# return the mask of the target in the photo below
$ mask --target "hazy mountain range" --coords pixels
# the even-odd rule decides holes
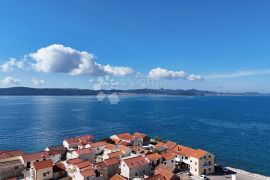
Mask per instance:
[[[95,95],[101,92],[101,91],[106,94],[110,94],[115,93],[122,95],[178,95],[195,96],[216,95],[270,95],[270,94],[263,94],[256,92],[233,93],[226,92],[222,92],[208,91],[192,89],[188,90],[174,89],[142,89],[120,90],[91,90],[87,89],[65,88],[40,88],[18,87],[12,87],[10,88],[0,88],[0,95],[22,96],[33,95],[38,95],[43,96],[41,95],[60,96],[72,96],[91,95]]]

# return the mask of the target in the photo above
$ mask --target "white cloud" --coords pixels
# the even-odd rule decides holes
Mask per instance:
[[[16,85],[20,84],[21,80],[19,79],[17,79],[9,76],[7,77],[6,77],[0,81],[2,83],[0,84],[7,85]]]
[[[241,70],[234,72],[227,73],[223,73],[211,74],[204,77],[208,79],[225,78],[233,78],[249,76],[265,75],[269,75],[270,73],[270,69],[266,69],[262,70]]]
[[[194,81],[199,80],[203,80],[203,79],[200,75],[196,75],[193,74],[189,75],[185,78],[188,80]]]
[[[173,71],[165,69],[158,67],[159,68],[152,69],[148,74],[148,78],[153,79],[184,79],[192,81],[198,80],[202,80],[202,77],[199,75],[195,75],[193,74],[189,75],[183,71]]]
[[[27,65],[27,60],[25,59],[21,60],[17,60],[14,58],[10,58],[10,60],[1,65],[0,68],[3,72],[10,72],[14,70],[15,69],[22,69],[26,67]]]
[[[36,52],[30,54],[30,58],[31,56],[35,62],[33,65],[34,69],[40,72],[44,72],[48,73],[50,72],[69,73],[73,75],[87,74],[96,76],[103,75],[114,75],[121,76],[130,75],[134,73],[133,69],[129,67],[122,67],[107,65],[103,65],[99,64],[95,61],[96,59],[94,55],[85,51],[79,51],[69,47],[66,47],[60,44],[56,44],[40,49]]]
[[[45,81],[43,80],[41,80],[33,78],[32,80],[31,80],[33,84],[37,86],[42,85],[46,84],[45,83]]]

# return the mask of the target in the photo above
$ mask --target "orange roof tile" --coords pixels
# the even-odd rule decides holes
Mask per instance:
[[[119,139],[126,140],[127,141],[131,141],[135,139],[135,136],[133,136],[129,133],[124,133],[116,135]]]
[[[98,166],[102,168],[105,167],[112,166],[113,165],[120,164],[120,162],[119,158],[116,157],[114,158],[107,159],[99,163],[97,163]]]
[[[187,147],[179,145],[175,146],[171,151],[172,152],[179,155],[183,155],[189,157],[193,157],[198,159],[207,154],[207,152],[203,150],[197,149],[199,150],[197,150]]]
[[[79,155],[90,154],[95,153],[95,150],[91,148],[86,148],[82,149],[76,150],[74,151]]]
[[[107,142],[105,141],[100,141],[102,142],[98,142],[89,144],[90,146],[94,148],[97,147],[106,146],[107,144]]]
[[[136,131],[133,135],[138,138],[141,138],[142,139],[146,137],[148,135],[141,133],[137,132]]]
[[[92,164],[88,161],[84,161],[76,164],[74,165],[80,169],[91,166]]]
[[[38,161],[40,162],[34,162],[33,165],[35,169],[36,170],[45,169],[46,168],[53,167],[53,163],[52,160],[48,159],[50,160]]]
[[[161,154],[161,157],[165,159],[166,160],[170,160],[175,158],[175,155],[171,153],[163,153],[165,154]]]
[[[22,155],[23,160],[26,162],[38,160],[46,158],[49,158],[49,152],[45,151],[41,152],[38,152],[30,154],[26,154]]]
[[[142,156],[135,156],[137,157],[126,158],[128,159],[124,159],[122,160],[126,163],[129,168],[133,168],[147,164],[149,164],[149,162]]]
[[[83,162],[83,160],[78,158],[74,158],[76,159],[71,159],[67,160],[67,163],[70,164],[74,165],[78,163]]]
[[[91,177],[96,176],[95,172],[92,170],[84,170],[86,171],[80,172],[83,177]]]
[[[90,135],[85,135],[77,137],[78,140],[82,142],[84,141],[93,142],[94,140],[94,136]]]
[[[162,158],[160,154],[156,153],[152,153],[154,154],[150,154],[146,155],[146,158],[151,161],[158,160]]]
[[[123,152],[119,151],[115,151],[117,152],[108,153],[108,156],[111,158],[117,157],[118,159],[122,154],[123,156]]]

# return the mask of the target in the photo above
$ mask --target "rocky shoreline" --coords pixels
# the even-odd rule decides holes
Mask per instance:
[[[225,167],[229,170],[235,172],[239,174],[240,174],[252,177],[263,180],[270,180],[270,177],[254,173],[251,173],[240,169],[229,167]]]

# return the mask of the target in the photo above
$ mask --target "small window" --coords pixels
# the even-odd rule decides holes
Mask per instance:
[[[46,175],[46,173],[43,173],[43,177],[47,176]]]
[[[204,156],[204,159],[206,159],[206,156]]]
[[[136,176],[139,174],[135,173]]]
[[[195,165],[197,165],[197,162],[195,162]]]
[[[173,159],[171,162],[173,163]]]
[[[211,171],[211,168],[207,169],[210,171]]]
[[[14,168],[15,170],[18,169],[18,166],[15,166]]]
[[[164,161],[164,164],[166,164],[166,161]]]
[[[209,158],[211,158],[211,155],[209,155]]]
[[[196,173],[197,171],[197,169],[195,168]]]
[[[209,164],[211,164],[211,161],[209,161]]]
[[[192,163],[192,160],[190,160],[190,163]]]
[[[143,172],[144,173],[145,173],[144,169]]]

